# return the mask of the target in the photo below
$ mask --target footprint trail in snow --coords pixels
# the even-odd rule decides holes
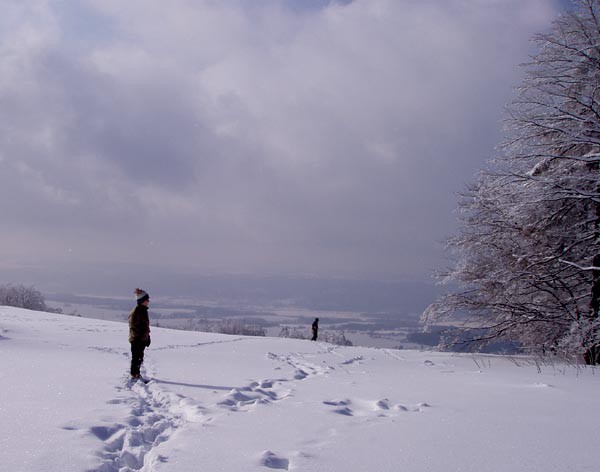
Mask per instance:
[[[93,426],[89,432],[104,444],[98,454],[102,460],[101,466],[95,470],[99,472],[129,472],[140,471],[151,472],[160,464],[169,460],[159,452],[159,446],[172,439],[176,433],[192,423],[207,425],[217,423],[220,416],[253,411],[294,396],[294,392],[311,379],[333,373],[339,368],[340,374],[351,375],[350,369],[369,361],[360,355],[349,357],[345,356],[335,347],[329,346],[323,351],[304,353],[297,352],[282,354],[266,352],[266,358],[276,363],[272,370],[285,374],[277,378],[254,380],[237,387],[216,387],[179,383],[157,379],[147,384],[140,382],[129,384],[127,380],[118,388],[119,396],[107,403],[130,405],[130,414],[123,422]],[[346,417],[387,418],[407,412],[423,412],[429,405],[421,403],[415,405],[391,402],[388,398],[369,400],[354,398],[333,399],[325,398],[321,403],[326,411]],[[257,466],[269,469],[289,470],[294,459],[293,453],[288,457],[269,450],[258,452]],[[173,384],[185,387],[202,387],[218,397],[205,404],[192,398],[166,390],[162,384]],[[198,343],[191,345],[172,345],[162,349],[194,348],[219,343]],[[315,357],[324,356],[334,356],[330,361],[314,362]],[[151,377],[155,374],[151,361],[146,361],[148,372]],[[296,457],[302,457],[304,453],[296,451]]]

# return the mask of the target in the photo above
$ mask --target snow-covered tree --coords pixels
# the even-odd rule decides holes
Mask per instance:
[[[428,324],[456,314],[467,315],[468,327],[485,328],[485,334],[477,337],[477,341],[505,338],[519,341],[527,351],[540,352],[559,351],[569,354],[584,354],[587,363],[597,363],[600,340],[598,314],[600,303],[600,0],[578,0],[576,9],[559,16],[549,33],[535,36],[539,51],[526,66],[526,73],[517,98],[509,108],[508,138],[501,148],[502,153],[479,178],[478,182],[465,194],[459,204],[463,224],[458,234],[450,240],[449,246],[456,258],[455,264],[446,277],[459,286],[459,291],[448,294],[427,309],[423,318]]]
[[[11,285],[0,285],[0,305],[10,306],[38,311],[41,311],[57,313],[62,313],[62,310],[58,309],[52,309],[47,306],[43,294],[37,290],[33,286],[17,285]]]

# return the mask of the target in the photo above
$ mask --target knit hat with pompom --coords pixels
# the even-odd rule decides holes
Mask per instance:
[[[134,292],[136,297],[137,303],[138,305],[149,299],[149,296],[147,292],[139,288],[136,288]]]

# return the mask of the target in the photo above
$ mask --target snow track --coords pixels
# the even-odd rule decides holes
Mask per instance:
[[[291,390],[283,389],[281,381],[267,380],[261,381],[255,381],[244,387],[232,389],[223,400],[218,403],[218,405],[231,411],[246,411],[258,405],[264,405],[281,400],[287,397],[291,394]]]
[[[111,404],[127,403],[130,407],[130,414],[125,421],[114,424],[93,426],[89,431],[104,444],[98,454],[102,461],[101,466],[92,471],[97,472],[151,472],[159,464],[168,460],[157,451],[158,446],[170,440],[177,432],[189,423],[209,423],[219,416],[219,410],[226,412],[247,412],[258,406],[280,401],[291,395],[292,389],[284,387],[286,382],[302,380],[314,375],[326,374],[328,369],[308,361],[300,353],[284,356],[268,353],[268,357],[293,368],[292,378],[256,380],[242,386],[232,388],[213,405],[205,407],[195,400],[163,390],[161,383],[167,384],[171,382],[158,380],[152,381],[148,384],[138,381],[132,383],[128,378],[123,378],[121,386],[117,387],[118,397],[107,402]],[[261,461],[266,468],[287,469],[289,461],[276,455],[270,451],[264,451]],[[232,340],[182,345],[169,345],[155,350],[191,348],[238,341],[244,338],[237,338]],[[145,366],[146,374],[155,375],[155,370],[151,360],[146,359]],[[127,355],[123,350],[94,348],[112,354]],[[223,387],[211,387],[222,391]]]
[[[418,428],[440,415],[445,407],[434,401],[435,409],[415,394],[398,396],[397,381],[383,387],[388,378],[366,389],[359,381],[374,368],[412,365],[412,369],[447,376],[448,367],[454,367],[447,357],[437,356],[435,361],[412,354],[401,356],[389,350],[357,350],[317,343],[306,345],[296,344],[292,350],[274,342],[270,350],[239,348],[242,337],[194,343],[169,344],[152,350],[145,363],[146,374],[154,380],[147,384],[136,382],[131,385],[125,377],[117,389],[119,393],[110,403],[128,406],[129,415],[121,422],[94,426],[88,431],[103,443],[97,454],[102,463],[93,472],[159,472],[175,470],[195,470],[196,463],[193,457],[201,457],[206,464],[219,464],[220,470],[311,470],[326,451],[338,448],[341,443],[354,441],[354,432],[363,428],[374,428],[392,432],[408,424]],[[232,454],[222,442],[222,437],[240,439],[235,432],[240,428],[247,428],[249,423],[257,425],[256,438],[244,437],[245,451]],[[281,424],[290,424],[294,421],[294,432],[302,431],[300,440],[282,441],[278,434],[271,434]],[[92,348],[113,355],[124,355],[124,350]],[[387,450],[390,439],[380,435],[381,447]],[[296,414],[302,404],[310,405],[301,418]],[[162,380],[163,371],[169,376]]]
[[[147,385],[141,382],[135,382],[132,386],[127,385],[130,380],[124,380],[124,386],[118,390],[130,388],[134,398],[128,400],[132,407],[130,416],[123,423],[110,426],[100,426],[92,427],[90,432],[103,442],[104,446],[99,454],[103,461],[102,466],[95,470],[99,472],[116,472],[149,471],[153,470],[152,465],[165,459],[153,452],[158,445],[170,439],[175,432],[193,415],[187,414],[180,401],[162,391],[152,384]],[[114,399],[113,403],[125,401],[120,399]]]
[[[219,416],[234,412],[248,412],[262,406],[286,399],[293,394],[295,384],[315,376],[327,375],[336,368],[326,364],[318,364],[308,359],[316,353],[292,353],[281,355],[269,352],[266,357],[276,362],[275,371],[285,368],[291,369],[290,375],[282,378],[254,380],[245,385],[228,389],[223,387],[192,385],[186,386],[208,388],[227,391],[213,404],[204,405],[191,398],[165,391],[161,384],[169,385],[173,383],[157,379],[147,384],[138,381],[133,383],[127,378],[122,378],[122,384],[116,388],[120,395],[107,403],[114,404],[127,404],[130,408],[130,414],[123,422],[92,427],[89,432],[104,444],[97,454],[103,462],[94,472],[150,472],[168,459],[158,451],[158,446],[172,439],[176,433],[190,423],[213,423]],[[272,469],[288,470],[290,460],[267,450],[262,453],[258,463],[264,467]],[[236,338],[231,340],[190,344],[169,345],[155,350],[187,349],[239,341],[244,338]],[[153,377],[156,371],[151,360],[147,358],[144,367],[146,373]],[[340,365],[351,365],[363,361],[362,355],[341,361]],[[325,350],[316,354],[339,355],[334,347],[327,346]],[[123,350],[94,348],[112,354],[127,355]],[[348,408],[348,416],[353,416],[354,412]],[[324,401],[328,406],[333,403]]]

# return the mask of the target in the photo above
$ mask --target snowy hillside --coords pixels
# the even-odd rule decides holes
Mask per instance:
[[[600,452],[595,441],[598,435],[600,376],[596,371],[556,365],[543,367],[541,374],[532,363],[491,356],[462,356],[438,353],[335,346],[290,339],[240,337],[152,328],[152,344],[146,354],[146,375],[154,380],[148,384],[128,384],[129,349],[126,324],[0,307],[0,462],[2,471],[192,471],[265,472],[272,470],[327,472],[403,471],[578,472],[599,470]]]

